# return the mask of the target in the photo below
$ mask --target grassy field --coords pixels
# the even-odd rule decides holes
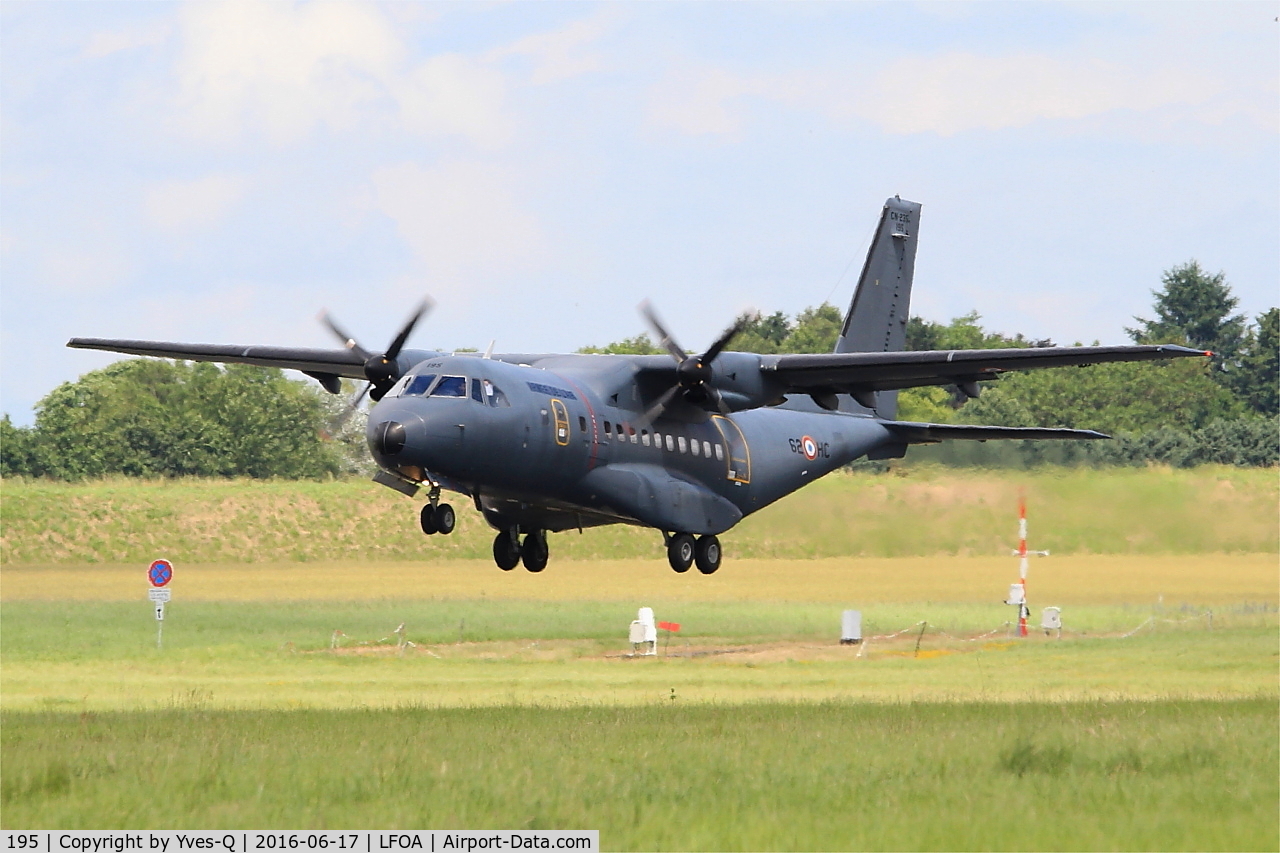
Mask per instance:
[[[1096,702],[1063,704],[765,704],[690,706],[664,701],[636,707],[435,709],[426,707],[361,711],[210,711],[195,705],[156,713],[8,714],[4,717],[3,823],[8,827],[179,828],[599,828],[604,850],[1047,849],[1266,850],[1277,846],[1278,765],[1274,699],[1243,701]]]
[[[1017,493],[1026,488],[1035,548],[1070,554],[1149,555],[1231,553],[1276,553],[1280,546],[1277,521],[1278,481],[1275,470],[1208,467],[1189,470],[1135,469],[1004,472],[961,471],[913,465],[883,475],[837,473],[752,516],[723,538],[727,558],[889,557],[1002,554],[1015,542]],[[297,561],[488,559],[492,535],[474,510],[458,499],[459,529],[450,537],[423,537],[416,525],[418,503],[365,480],[318,483],[243,481],[108,481],[80,484],[6,480],[0,505],[0,564],[40,566],[146,562],[160,554],[181,563],[273,563]],[[661,538],[652,531],[618,526],[552,537],[552,561],[640,558],[663,560]]]
[[[5,827],[599,828],[604,849],[1278,849],[1280,656],[1274,472],[1197,471],[1030,478],[1033,545],[1056,552],[1031,564],[1031,603],[1063,607],[1063,637],[1009,637],[1013,609],[1000,603],[1018,569],[1009,553],[1019,477],[920,474],[831,478],[734,531],[725,567],[713,577],[670,572],[648,533],[603,531],[557,537],[554,563],[541,575],[499,572],[487,559],[462,559],[489,540],[474,524],[448,541],[412,531],[412,504],[387,492],[388,505],[368,514],[359,501],[385,497],[366,484],[91,484],[80,487],[4,484],[4,563],[0,565],[0,823]],[[625,629],[641,604],[683,627],[656,658],[630,658]],[[162,543],[177,567],[161,650],[146,593],[145,565]],[[845,607],[863,610],[866,644],[838,645],[839,616]],[[591,556],[612,542],[621,556]],[[95,503],[111,510],[84,520]]]

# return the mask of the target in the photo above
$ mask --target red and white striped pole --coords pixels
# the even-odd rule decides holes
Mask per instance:
[[[1026,582],[1028,571],[1028,555],[1048,556],[1050,551],[1029,551],[1027,547],[1027,525],[1025,491],[1019,489],[1019,544],[1018,549],[1012,553],[1020,558],[1019,571],[1019,581],[1021,593],[1019,604],[1019,636],[1024,637],[1028,636],[1027,620],[1029,615],[1029,607],[1026,591]]]
[[[1027,527],[1025,494],[1020,491],[1019,498],[1019,540],[1018,555],[1020,559],[1019,568],[1019,576],[1022,589],[1021,601],[1019,607],[1019,636],[1024,637],[1028,636],[1027,619],[1029,612],[1026,591],[1026,583],[1028,568],[1027,533]]]

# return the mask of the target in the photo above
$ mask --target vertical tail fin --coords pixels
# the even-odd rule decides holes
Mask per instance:
[[[903,351],[909,314],[921,205],[894,197],[886,201],[879,224],[869,250],[834,353]],[[896,417],[897,391],[881,391],[874,394],[874,399],[862,398],[862,402],[842,400],[841,411],[872,413],[887,419]],[[874,406],[862,405],[873,401]]]

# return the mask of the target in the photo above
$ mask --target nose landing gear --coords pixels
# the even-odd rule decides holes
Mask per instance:
[[[427,535],[439,534],[448,535],[454,530],[456,522],[456,514],[450,504],[439,502],[440,494],[440,486],[433,486],[428,494],[429,503],[423,506],[420,515],[420,523],[422,531]]]

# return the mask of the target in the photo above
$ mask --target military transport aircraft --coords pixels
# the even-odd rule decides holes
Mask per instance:
[[[466,495],[496,532],[492,553],[499,568],[542,572],[548,561],[547,533],[620,523],[660,530],[673,570],[714,573],[722,563],[719,536],[749,515],[853,460],[902,458],[908,446],[952,439],[1102,439],[1104,434],[1086,430],[947,425],[896,421],[898,388],[951,385],[970,398],[1004,371],[1208,355],[1182,346],[1061,347],[904,352],[921,205],[894,197],[887,201],[833,353],[765,355],[729,351],[728,346],[747,320],[741,317],[699,355],[685,351],[647,303],[641,310],[668,356],[451,353],[403,349],[428,303],[418,309],[383,353],[370,353],[325,315],[321,318],[345,345],[339,349],[190,344],[86,338],[71,339],[72,347],[199,361],[247,363],[302,371],[336,395],[343,377],[367,380],[365,390],[375,402],[368,416],[367,441],[380,470],[374,480],[412,497],[425,485],[428,495],[419,517],[425,534],[449,534],[455,526],[455,511],[440,499],[442,488]]]

